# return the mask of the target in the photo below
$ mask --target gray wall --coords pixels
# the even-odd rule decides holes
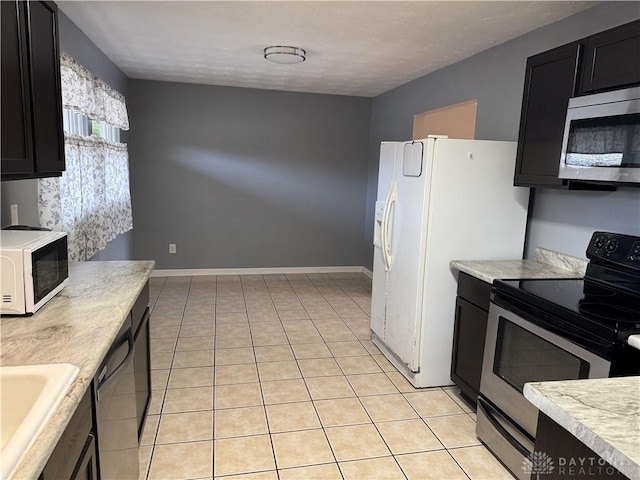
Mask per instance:
[[[374,99],[264,91],[129,80],[62,12],[59,19],[61,48],[127,97],[133,131],[130,143],[130,158],[135,231],[118,237],[92,259],[157,258],[159,268],[175,268],[364,265],[371,267],[373,211],[377,182],[378,149],[381,140],[405,140],[411,137],[413,114],[478,97],[477,138],[516,141],[517,137],[526,57],[640,17],[640,8],[636,2],[607,2],[397,88]],[[621,188],[616,192],[580,192],[537,189],[528,231],[528,255],[538,245],[582,256],[590,232],[598,229],[640,234],[640,189]],[[19,203],[21,223],[37,224],[37,181],[1,182],[1,225],[9,224],[9,204]],[[178,243],[178,254],[168,255],[167,243]]]
[[[369,176],[366,211],[364,246],[367,256],[365,264],[370,268],[372,264],[373,210],[376,195],[379,142],[385,140],[406,140],[411,138],[413,117],[417,113],[476,98],[478,102],[476,139],[517,141],[526,57],[609,28],[640,18],[640,8],[636,2],[606,2],[590,9],[480,53],[470,58],[411,82],[374,98],[372,116],[372,131],[369,160]],[[640,235],[640,190],[626,187],[612,193],[576,192],[537,189],[527,237],[527,257],[538,245],[583,257],[590,234],[599,229]]]
[[[369,128],[372,101],[368,98],[311,94],[175,83],[134,80],[130,84],[128,105],[131,124],[130,154],[132,171],[136,258],[155,258],[158,268],[236,268],[330,266],[359,266],[363,264],[364,207],[367,187]],[[177,243],[177,254],[168,254],[168,243]]]
[[[66,15],[59,10],[59,38],[61,49],[117,91],[127,96],[128,79],[120,69],[108,59],[85,34],[72,23]],[[1,213],[1,222],[2,226],[10,224],[10,204],[18,204],[20,224],[38,225],[38,193],[37,180],[20,180],[14,181],[2,182],[0,191],[2,204]],[[124,260],[133,258],[133,231],[129,231],[110,242],[106,249],[93,256],[90,260]],[[126,133],[121,140],[126,142]]]

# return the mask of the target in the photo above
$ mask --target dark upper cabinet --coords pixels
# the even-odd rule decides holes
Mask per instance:
[[[514,180],[514,185],[534,187],[566,187],[580,189],[616,189],[606,185],[587,184],[559,179],[558,174],[568,101],[573,97],[640,84],[640,24],[639,20],[533,56],[527,59]]]
[[[1,132],[2,180],[14,179],[59,176],[64,169],[64,150],[59,55],[57,6],[51,2],[2,1],[1,5],[2,11],[2,73],[1,80],[2,102]]]
[[[614,89],[640,83],[640,20],[588,37],[585,51],[584,72],[581,85],[581,94],[588,94],[600,91]]]
[[[30,96],[26,31],[25,8],[16,2],[4,1],[0,3],[1,11],[1,89],[1,140],[2,174],[8,173],[15,174],[28,174],[33,171],[31,129]]]
[[[558,187],[563,185],[563,180],[558,179],[558,172],[567,106],[570,98],[574,96],[578,78],[580,52],[582,47],[582,43],[573,43],[527,58],[523,98],[516,161],[514,184],[520,186],[539,186]]]

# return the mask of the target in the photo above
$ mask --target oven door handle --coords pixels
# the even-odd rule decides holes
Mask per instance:
[[[502,417],[502,415],[483,398],[478,395],[478,408],[482,409],[491,424],[501,435],[505,439],[525,458],[532,453],[532,452],[523,445],[515,438],[496,420],[496,416]]]

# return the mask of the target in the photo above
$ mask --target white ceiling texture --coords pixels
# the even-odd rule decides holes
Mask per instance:
[[[129,78],[372,97],[518,36],[591,7],[598,2],[540,1],[239,1],[59,1],[60,8]],[[263,59],[263,48],[272,45],[296,46],[307,51],[307,61],[294,65],[274,64]]]

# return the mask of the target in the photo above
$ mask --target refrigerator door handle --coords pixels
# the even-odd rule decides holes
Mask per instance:
[[[389,270],[391,267],[392,259],[390,241],[390,223],[392,206],[396,203],[396,185],[394,181],[391,185],[387,198],[385,206],[385,213],[383,217],[382,246],[384,262],[385,262],[385,270]]]
[[[388,213],[389,210],[390,198],[394,183],[392,182],[389,190],[386,197],[384,207],[381,226],[381,248],[382,252],[385,271],[387,271],[389,266],[387,257],[386,236],[386,229]]]

